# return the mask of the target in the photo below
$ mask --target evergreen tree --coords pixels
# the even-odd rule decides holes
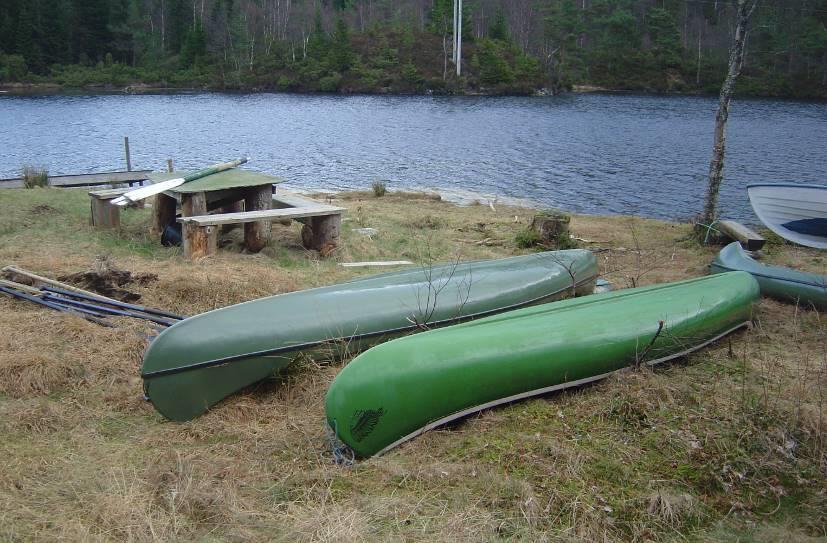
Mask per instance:
[[[505,14],[503,8],[500,6],[497,11],[493,22],[488,33],[490,39],[494,40],[509,41],[509,36]]]
[[[330,64],[332,69],[341,73],[347,71],[353,63],[353,54],[350,39],[350,33],[348,27],[342,18],[338,18],[330,50]]]
[[[652,42],[652,51],[660,68],[674,68],[680,65],[681,49],[680,36],[675,19],[670,12],[664,9],[655,7],[649,10],[647,18],[647,29]]]

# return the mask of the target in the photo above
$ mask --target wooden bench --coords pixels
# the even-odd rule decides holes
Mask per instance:
[[[91,224],[96,227],[107,229],[115,229],[120,228],[120,206],[113,205],[111,201],[116,198],[133,189],[129,188],[119,188],[115,189],[105,189],[90,191],[88,193],[91,199],[90,203],[91,213]],[[144,207],[143,201],[134,204],[138,207]]]
[[[218,227],[223,225],[251,223],[284,219],[304,220],[305,224],[302,231],[303,245],[309,249],[322,250],[336,247],[340,236],[341,218],[346,209],[328,205],[297,197],[293,199],[287,195],[279,195],[278,199],[274,198],[274,205],[281,205],[285,207],[267,210],[181,217],[177,219],[183,226],[183,243],[185,256],[193,259],[215,254],[217,247]],[[302,205],[287,207],[289,203]]]

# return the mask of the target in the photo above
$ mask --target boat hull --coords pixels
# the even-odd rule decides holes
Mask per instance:
[[[764,183],[748,185],[747,190],[751,204],[758,218],[772,231],[785,239],[804,246],[827,249],[827,186],[784,183],[775,184]]]
[[[570,250],[534,254],[497,260],[454,263],[392,272],[331,286],[274,296],[223,308],[186,319],[161,333],[146,351],[142,371],[145,394],[161,414],[173,420],[184,421],[196,417],[230,394],[276,373],[304,353],[333,359],[396,336],[492,314],[505,310],[591,292],[598,272],[596,259],[590,251]]]
[[[733,242],[722,249],[710,265],[710,272],[715,273],[722,273],[739,270],[752,274],[758,282],[762,295],[823,310],[827,309],[827,275],[803,272],[779,266],[772,266],[759,263],[748,256],[738,242]]]
[[[344,368],[331,385],[326,398],[327,422],[339,439],[361,457],[382,453],[434,427],[488,407],[600,379],[620,369],[637,363],[654,364],[691,352],[750,322],[753,302],[758,296],[758,285],[748,273],[738,272],[670,284],[618,291],[521,309],[463,324],[392,341],[365,351]]]

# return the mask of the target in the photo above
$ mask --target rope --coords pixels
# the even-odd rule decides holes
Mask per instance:
[[[720,230],[714,228],[714,225],[720,221],[716,220],[709,225],[698,223],[698,225],[707,229],[704,239],[703,244],[707,246],[710,232],[714,230],[715,232],[721,234]]]
[[[355,452],[338,438],[337,423],[336,419],[333,419],[333,429],[325,423],[325,430],[327,441],[333,457],[333,464],[349,467],[355,465]]]

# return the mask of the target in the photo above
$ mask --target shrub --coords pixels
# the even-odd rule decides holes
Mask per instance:
[[[540,237],[537,231],[531,228],[527,228],[517,233],[515,240],[518,247],[523,248],[530,248],[538,246],[540,243]]]
[[[28,189],[36,187],[49,187],[48,172],[46,168],[27,165],[22,168],[22,176],[24,187]]]
[[[383,197],[386,193],[386,183],[383,181],[376,181],[372,183],[372,189],[375,197]]]
[[[342,77],[339,73],[335,73],[329,76],[323,77],[319,80],[319,90],[322,92],[337,92],[341,83]]]

